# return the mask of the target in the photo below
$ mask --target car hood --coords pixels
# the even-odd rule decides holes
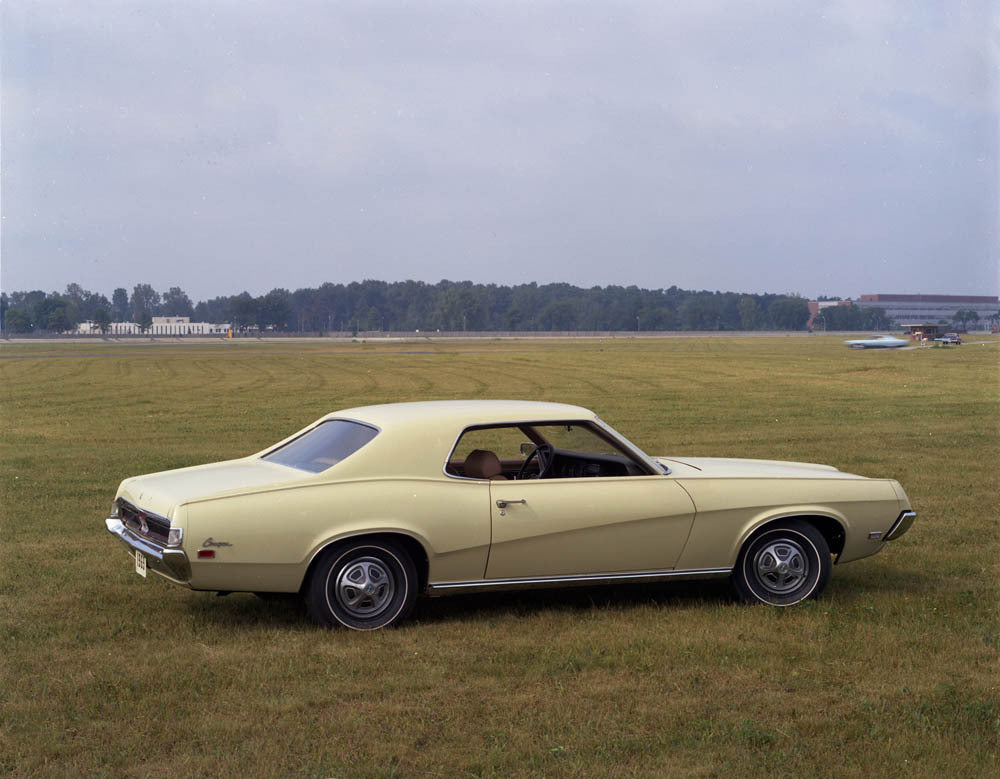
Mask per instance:
[[[673,475],[688,478],[821,478],[864,478],[859,476],[839,471],[833,466],[811,463],[750,459],[689,457],[679,458],[656,457],[657,462],[669,468]]]
[[[239,491],[277,485],[300,479],[306,474],[287,467],[263,461],[256,457],[234,460],[148,474],[131,478],[122,482],[118,494],[138,507],[169,518],[174,507],[181,503]]]

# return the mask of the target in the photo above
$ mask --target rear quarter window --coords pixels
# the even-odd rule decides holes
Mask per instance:
[[[347,420],[330,420],[320,424],[283,446],[264,455],[261,459],[312,473],[319,473],[337,464],[356,452],[372,440],[378,434],[378,430],[367,425]]]

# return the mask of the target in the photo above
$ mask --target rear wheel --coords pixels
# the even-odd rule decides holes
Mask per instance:
[[[339,625],[358,630],[371,630],[395,625],[404,620],[412,609],[416,599],[417,576],[415,567],[407,552],[392,542],[361,540],[336,546],[324,552],[313,573],[305,594],[306,603],[310,616],[319,624],[329,626]]]
[[[808,598],[816,598],[822,593],[828,583],[832,566],[828,544],[820,532],[810,524],[799,520],[791,520],[768,527],[745,544],[739,555],[733,574],[733,584],[738,595],[746,602],[783,606],[792,605]]]

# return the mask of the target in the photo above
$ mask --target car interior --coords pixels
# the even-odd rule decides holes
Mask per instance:
[[[632,455],[599,428],[587,422],[564,422],[526,423],[472,427],[465,430],[453,449],[445,468],[447,474],[459,478],[507,480],[637,476],[654,475],[655,471]]]

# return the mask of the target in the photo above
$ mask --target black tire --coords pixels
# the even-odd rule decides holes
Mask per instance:
[[[815,527],[801,520],[789,520],[770,526],[750,539],[741,550],[731,579],[738,596],[746,602],[788,607],[809,598],[817,598],[825,589],[829,580],[832,566],[828,544],[823,536]]]
[[[408,616],[416,600],[418,579],[415,566],[406,551],[392,542],[377,540],[360,540],[337,545],[323,552],[313,572],[305,592],[305,601],[310,617],[320,625],[345,627],[358,630],[372,630],[397,625]]]

